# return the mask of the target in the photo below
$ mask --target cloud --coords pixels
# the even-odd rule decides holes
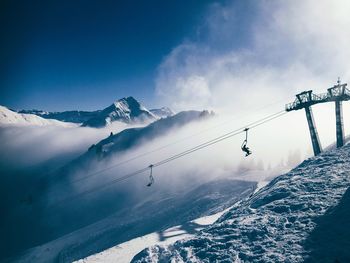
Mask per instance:
[[[209,8],[207,17],[198,27],[196,36],[188,39],[171,51],[159,67],[156,83],[156,93],[159,99],[172,107],[176,110],[208,108],[224,112],[250,107],[254,105],[264,105],[273,98],[283,98],[287,96],[306,89],[318,89],[323,90],[334,82],[339,75],[346,80],[350,77],[349,63],[350,51],[350,35],[346,33],[350,27],[350,18],[346,11],[350,8],[350,4],[347,0],[325,1],[306,0],[308,1],[285,1],[281,2],[271,1],[248,1],[244,4],[234,2],[224,5],[214,4]]]
[[[64,158],[57,163],[61,164],[72,159],[85,152],[89,146],[108,136],[111,131],[118,132],[126,128],[126,124],[116,122],[112,125],[102,129],[98,129],[85,127],[62,127],[53,125],[41,126],[24,126],[10,125],[6,127],[1,127],[0,132],[0,140],[2,144],[0,164],[9,167],[23,167],[41,164],[49,160],[54,161]]]

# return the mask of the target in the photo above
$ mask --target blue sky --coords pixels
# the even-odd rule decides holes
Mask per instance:
[[[192,109],[212,109],[218,112],[231,112],[259,105],[274,98],[289,96],[306,89],[318,90],[333,84],[339,75],[346,83],[350,76],[348,64],[350,36],[347,32],[350,24],[350,18],[346,12],[350,6],[347,0],[324,1],[312,0],[299,1],[211,0],[166,1],[162,0],[138,1],[100,1],[84,0],[42,1],[0,1],[0,32],[2,37],[0,52],[0,104],[13,108],[56,110],[78,109],[89,110],[104,108],[117,99],[126,96],[134,96],[148,107],[170,106],[176,111]]]
[[[208,0],[166,1],[159,0],[143,1],[64,1],[0,1],[0,28],[2,37],[0,56],[1,89],[0,104],[13,108],[56,110],[81,109],[87,110],[104,108],[117,98],[132,95],[139,99],[149,106],[154,105],[154,81],[158,67],[169,52],[187,38],[196,37],[199,21],[203,21],[209,5],[213,2]]]

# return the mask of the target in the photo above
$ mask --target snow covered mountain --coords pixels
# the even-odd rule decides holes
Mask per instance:
[[[135,128],[127,129],[117,134],[110,136],[89,148],[89,152],[95,154],[95,152],[99,155],[101,154],[105,156],[127,150],[133,147],[138,145],[142,142],[151,141],[149,140],[155,139],[159,136],[163,136],[177,127],[180,127],[193,121],[198,121],[210,114],[205,111],[202,112],[198,111],[185,111],[177,114],[168,118],[163,118],[156,121],[145,127],[139,128]]]
[[[252,196],[236,205],[213,224],[203,230],[193,238],[185,239],[168,246],[155,246],[144,250],[134,257],[133,262],[275,262],[350,262],[350,235],[350,200],[349,196],[350,176],[350,144],[342,148],[330,151],[305,161],[290,172],[276,178],[265,187]]]
[[[137,123],[150,122],[156,120],[157,118],[153,113],[148,110],[135,99],[132,97],[126,97],[128,98],[123,98],[115,102],[111,105],[100,112],[94,117],[88,120],[81,125],[83,126],[87,126],[99,128],[107,125],[115,121],[119,121],[127,123]]]
[[[152,140],[162,139],[172,132],[181,131],[188,124],[206,120],[210,113],[197,111],[179,112],[173,116],[158,120],[145,127],[127,129],[117,134],[109,136],[92,147],[78,158],[47,176],[46,174],[38,175],[40,179],[40,187],[30,191],[30,200],[34,200],[35,209],[31,210],[32,206],[29,201],[21,205],[21,216],[15,215],[6,221],[16,224],[16,228],[8,228],[0,229],[4,235],[13,237],[12,241],[7,243],[0,249],[2,256],[12,256],[17,255],[25,249],[34,248],[28,252],[30,256],[43,254],[36,252],[44,247],[49,247],[49,256],[41,261],[37,258],[30,260],[25,256],[22,262],[52,262],[59,257],[74,259],[78,259],[135,237],[156,231],[162,226],[166,227],[177,224],[220,209],[219,204],[227,208],[243,196],[249,195],[255,187],[255,182],[239,182],[235,180],[222,180],[216,183],[208,183],[208,179],[203,175],[199,182],[193,179],[188,182],[189,178],[199,175],[185,171],[170,183],[169,177],[157,178],[156,185],[151,188],[146,187],[148,180],[148,173],[130,179],[126,182],[121,184],[113,184],[102,191],[94,192],[81,198],[69,198],[75,195],[100,185],[105,184],[148,161],[142,159],[136,162],[105,171],[95,176],[89,176],[98,170],[108,168],[113,163],[122,161],[130,156],[125,156],[126,151],[135,155],[140,148],[152,146]],[[63,199],[70,199],[60,205],[55,205]],[[25,232],[28,239],[19,238]],[[70,225],[65,222],[75,222]],[[36,219],[40,215],[41,220]]]
[[[89,111],[81,111],[77,110],[58,112],[51,112],[40,110],[23,110],[17,111],[17,113],[24,114],[29,114],[36,115],[45,119],[54,119],[65,122],[80,123],[84,126],[97,127],[102,127],[107,125],[114,121],[119,121],[127,123],[142,122],[147,121],[145,122],[153,121],[157,119],[164,118],[174,115],[174,113],[169,107],[164,107],[157,109],[148,110],[132,97],[128,97],[126,98],[122,98],[103,110]]]
[[[0,125],[31,125],[42,126],[51,125],[62,126],[66,127],[75,126],[73,123],[69,123],[63,122],[57,120],[49,119],[45,119],[33,114],[27,114],[14,112],[3,106],[0,106]]]
[[[44,111],[40,110],[21,110],[17,112],[19,113],[30,114],[34,114],[43,118],[48,119],[54,119],[65,122],[80,123],[87,121],[92,118],[97,116],[101,111],[102,110],[92,111],[77,111],[79,110],[73,111],[53,112]]]
[[[170,108],[166,107],[163,107],[159,109],[151,109],[150,112],[151,112],[156,116],[159,118],[165,118],[171,116],[173,116],[175,114]]]

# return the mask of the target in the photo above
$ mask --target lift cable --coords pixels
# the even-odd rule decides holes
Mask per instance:
[[[210,127],[199,132],[180,139],[173,142],[154,149],[134,156],[128,159],[119,162],[100,170],[90,173],[88,175],[75,179],[77,180],[67,181],[67,184],[76,183],[86,180],[95,176],[103,172],[105,172],[131,162],[141,158],[142,157],[147,156],[152,153],[154,153],[167,148],[178,143],[194,137],[199,135],[209,130],[211,130],[225,124],[227,124],[227,122],[226,122]],[[268,116],[264,118],[263,119],[282,113],[284,110]],[[270,105],[260,108],[262,109],[267,107]],[[258,122],[262,120],[257,121]],[[272,105],[274,104],[269,104]]]
[[[224,125],[227,125],[228,121],[224,121],[226,122],[223,122],[203,130],[197,133],[189,135],[171,143],[162,146],[146,152],[134,156],[128,159],[124,160],[98,171],[90,173],[88,175],[69,182],[67,183],[75,183],[88,179],[97,175],[102,171],[104,172],[139,159],[152,153],[157,152],[184,141],[192,138],[199,135]],[[281,101],[285,101],[285,99],[274,102],[264,106],[258,108],[253,111],[249,111],[249,112],[253,112],[260,111],[267,108],[280,103]],[[46,174],[47,176],[51,174],[55,174],[56,170]],[[232,118],[232,120],[241,119],[241,117],[235,117],[237,118]],[[289,95],[288,98],[290,97]]]
[[[237,135],[244,132],[244,128],[252,129],[257,127],[266,123],[282,116],[288,112],[282,111],[278,112],[270,115],[257,121],[255,121],[245,126],[220,136],[201,144],[180,153],[174,155],[165,159],[152,164],[152,167],[158,167],[192,153],[227,139]],[[101,190],[119,182],[123,181],[139,174],[149,171],[150,166],[146,167],[138,170],[124,175],[115,179],[98,186],[76,194],[77,195],[70,196],[48,206],[50,207],[57,206],[71,200],[79,198],[80,196],[87,195],[94,192]],[[105,169],[99,171],[95,173],[101,173],[105,171]]]
[[[222,141],[237,135],[246,131],[243,129],[249,127],[249,129],[252,129],[277,118],[286,114],[287,113],[283,111],[276,114],[271,115],[260,120],[252,123],[248,125],[235,130],[218,137],[214,139],[194,147],[190,149],[173,156],[159,162],[153,164],[155,168],[156,167],[162,165],[166,163],[174,160],[191,153]]]
[[[135,156],[131,158],[117,163],[110,166],[97,171],[91,173],[83,177],[77,178],[76,180],[68,181],[67,180],[67,184],[72,184],[80,182],[86,180],[104,172],[111,170],[124,164],[126,164],[142,157],[161,150],[184,140],[188,138],[192,138],[196,135],[191,135],[189,136],[181,139],[169,144],[160,147],[155,149]],[[250,125],[254,125],[254,124],[262,121],[263,120],[267,119],[285,112],[284,110],[270,115],[252,123],[250,123]],[[216,140],[220,138],[228,135],[232,133],[240,130],[241,129],[237,129],[235,130],[230,132],[216,138],[214,140]],[[203,131],[199,133],[197,133],[197,135],[204,132]],[[200,147],[202,144],[197,146],[195,147]],[[213,140],[209,141],[209,142],[213,141]]]

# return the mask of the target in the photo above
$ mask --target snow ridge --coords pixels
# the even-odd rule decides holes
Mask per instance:
[[[151,109],[150,112],[151,112],[159,118],[166,118],[174,115],[176,113],[169,108],[167,107],[163,107],[159,109]]]
[[[331,151],[305,161],[289,173],[278,177],[251,197],[243,201],[221,217],[216,223],[203,230],[194,238],[179,241],[169,246],[155,246],[144,250],[134,257],[133,262],[265,262],[302,262],[309,258],[312,248],[306,248],[305,244],[307,239],[317,225],[318,218],[337,205],[349,186],[350,180],[349,174],[350,170],[350,144],[340,149]],[[332,262],[336,262],[337,258],[334,258]]]
[[[0,124],[1,126],[8,125],[32,125],[41,126],[52,125],[68,127],[73,127],[76,125],[72,123],[65,123],[57,120],[49,119],[45,119],[33,114],[23,114],[12,111],[7,108],[3,106],[0,106]]]
[[[50,112],[41,110],[37,110],[33,109],[34,110],[23,110],[17,111],[18,113],[33,114],[46,119],[54,119],[65,122],[82,123],[89,120],[90,119],[97,116],[101,111],[102,110],[90,111],[83,111],[77,110],[58,112]]]
[[[170,108],[164,107],[157,109],[148,110],[133,97],[127,97],[116,101],[111,105],[103,110],[89,111],[85,111],[75,110],[59,112],[51,112],[33,109],[31,110],[12,110],[20,114],[29,114],[36,115],[45,119],[54,119],[65,122],[70,122],[84,124],[83,126],[101,127],[109,124],[114,121],[120,121],[128,123],[135,121],[142,121],[150,119],[152,120],[164,118],[171,116],[175,114]]]

